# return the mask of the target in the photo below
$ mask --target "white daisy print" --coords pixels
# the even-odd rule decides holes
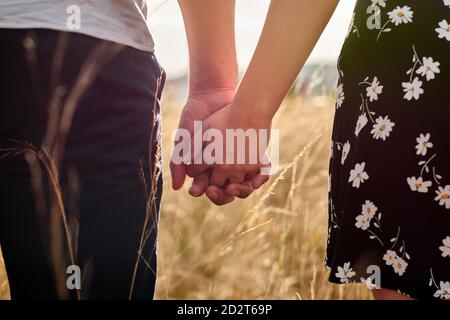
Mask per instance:
[[[357,122],[355,129],[355,136],[358,136],[361,130],[365,127],[368,122],[368,119],[365,113],[363,114],[361,114],[358,119]]]
[[[365,166],[365,162],[361,162],[363,163],[357,163],[354,168],[350,172],[349,182],[352,182],[352,186],[356,188],[359,188],[360,186],[364,181],[369,179],[369,175],[364,170]]]
[[[346,160],[350,150],[350,143],[348,140],[343,146],[343,148],[341,158],[341,163],[342,165],[346,162],[344,161]]]
[[[440,73],[440,68],[439,70],[440,63],[436,61],[435,63],[432,58],[423,57],[423,61],[421,67],[419,67],[416,71],[416,73],[421,75],[422,76],[426,76],[427,81],[429,81],[433,79],[435,79],[435,74]]]
[[[404,259],[398,256],[394,259],[394,260],[392,265],[395,273],[396,273],[400,276],[402,276],[405,272],[407,268],[408,264]]]
[[[442,252],[442,257],[450,257],[450,236],[447,236],[446,238],[442,240],[443,246],[440,246],[439,248]]]
[[[420,81],[418,77],[415,77],[413,81],[411,82],[403,82],[402,85],[404,89],[402,90],[405,92],[404,99],[408,100],[409,101],[413,99],[414,98],[415,100],[419,100],[420,96],[420,95],[424,93],[424,91],[422,88],[422,81]]]
[[[370,218],[371,219],[374,217],[378,209],[372,201],[366,200],[364,204],[362,206],[362,214]]]
[[[344,91],[343,88],[343,84],[339,84],[337,87],[336,92],[336,104],[337,108],[340,108],[342,105],[345,99]]]
[[[447,21],[445,19],[440,22],[439,23],[439,28],[436,28],[435,30],[438,34],[439,39],[444,39],[444,38],[448,41],[450,41],[450,26]]]
[[[431,181],[423,181],[423,178],[421,177],[415,178],[417,177],[408,177],[407,179],[407,183],[408,183],[412,191],[416,191],[422,193],[426,193],[428,192],[428,188],[431,187],[432,183]]]
[[[381,139],[385,141],[392,131],[392,129],[395,125],[395,123],[389,120],[388,115],[383,118],[384,117],[380,116],[376,119],[376,123],[373,126],[373,130],[372,128],[371,133],[376,140]]]
[[[442,299],[450,299],[450,282],[448,282],[440,281],[440,288],[434,293],[434,297]]]
[[[377,77],[374,77],[374,78],[370,86],[366,88],[367,94],[368,99],[369,97],[370,102],[373,102],[374,100],[378,100],[378,95],[382,93],[383,87],[380,83]]]
[[[366,216],[368,215],[360,214],[362,215],[359,215],[355,218],[356,220],[355,226],[359,229],[366,230],[370,227],[370,217]]]
[[[386,0],[372,0],[372,5],[377,5],[384,8],[385,6],[386,8]]]
[[[436,189],[436,192],[437,196],[435,197],[435,201],[439,201],[439,205],[444,206],[445,206],[446,209],[450,209],[450,185],[447,185],[444,187],[439,186],[437,191]]]
[[[406,6],[401,7],[397,6],[395,9],[389,12],[388,13],[389,18],[393,24],[394,23],[397,27],[399,24],[412,22],[413,14],[413,12],[410,7]]]
[[[337,107],[332,139],[334,156],[329,171],[333,173],[333,180],[328,199],[329,224],[328,235],[328,261],[333,279],[338,283],[365,283],[369,288],[374,289],[374,280],[362,275],[354,257],[358,250],[350,247],[336,255],[333,247],[341,234],[348,233],[349,237],[370,247],[379,267],[386,273],[381,282],[399,292],[398,285],[402,279],[416,278],[418,285],[414,288],[400,288],[404,295],[436,299],[432,296],[450,299],[450,278],[444,275],[450,265],[450,229],[445,227],[446,217],[450,217],[450,178],[444,169],[449,160],[446,153],[445,117],[450,107],[450,102],[441,94],[447,85],[445,81],[449,70],[449,56],[443,52],[450,40],[450,0],[427,1],[423,6],[416,1],[369,0],[363,8],[358,7],[353,14],[345,49],[363,44],[364,48],[357,53],[344,49],[338,59],[339,82],[335,87]],[[401,211],[396,204],[376,197],[381,189],[408,202],[411,208]],[[421,220],[422,225],[435,223],[434,236],[418,238],[421,223],[411,224],[412,220]],[[353,195],[344,201],[337,201],[344,186]],[[366,66],[354,69],[354,60],[366,57]],[[366,8],[374,11],[368,22],[364,12]],[[435,216],[435,220],[426,219],[426,214]],[[425,253],[417,249],[428,247]],[[363,64],[359,59],[358,66]]]
[[[430,133],[425,134],[425,135],[421,133],[417,139],[416,137],[417,145],[414,147],[417,149],[416,154],[419,155],[425,156],[427,153],[428,149],[433,147],[433,143],[429,141],[430,139]]]
[[[350,266],[350,262],[347,262],[346,264],[345,262],[343,267],[338,266],[338,272],[334,275],[336,275],[336,277],[340,279],[341,283],[349,283],[351,278],[355,276],[356,274]]]
[[[386,261],[386,265],[390,266],[393,265],[393,264],[397,257],[397,253],[395,251],[391,250],[387,250],[382,259]]]

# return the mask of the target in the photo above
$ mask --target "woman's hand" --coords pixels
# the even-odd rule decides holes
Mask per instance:
[[[208,137],[210,141],[205,144],[201,154],[194,154],[192,158],[201,157],[203,164],[190,164],[187,168],[187,174],[195,178],[208,171],[209,180],[206,194],[210,200],[216,204],[221,205],[232,201],[236,197],[245,198],[267,181],[270,165],[266,153],[270,137],[271,119],[259,116],[248,108],[241,107],[236,102],[219,110],[202,122],[203,138]],[[262,167],[266,169],[262,174]]]

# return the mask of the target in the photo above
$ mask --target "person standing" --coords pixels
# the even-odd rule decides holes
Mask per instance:
[[[0,4],[0,147],[3,151],[0,162],[0,241],[10,285],[12,299],[49,299],[70,298],[93,299],[153,299],[157,268],[156,256],[158,220],[162,189],[159,159],[160,138],[158,134],[160,118],[160,101],[165,75],[154,54],[154,44],[147,25],[146,4],[144,0],[109,1],[55,0],[2,0]],[[196,1],[180,0],[188,35],[191,55],[190,94],[183,112],[182,125],[189,127],[191,121],[203,119],[232,102],[237,84],[237,67],[234,40],[234,1]],[[65,280],[72,274],[70,267],[74,262],[81,270],[81,290],[68,290]],[[17,152],[24,146],[33,152]],[[67,223],[60,216],[64,210]]]

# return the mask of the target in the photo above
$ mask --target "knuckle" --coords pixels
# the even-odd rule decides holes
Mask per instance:
[[[239,196],[237,196],[241,199],[245,199],[249,197],[251,193],[247,193],[243,194],[242,194]]]

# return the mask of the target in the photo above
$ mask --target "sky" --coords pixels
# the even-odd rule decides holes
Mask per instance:
[[[149,23],[155,43],[156,54],[159,61],[165,69],[169,78],[175,78],[186,73],[188,68],[188,57],[187,44],[182,17],[177,0],[150,0],[150,13]],[[250,61],[261,31],[270,0],[236,0],[236,38],[238,61],[241,69],[245,69]],[[356,0],[341,0],[330,22],[321,37],[310,57],[308,63],[325,62],[335,62],[337,58],[349,26],[354,5]]]

